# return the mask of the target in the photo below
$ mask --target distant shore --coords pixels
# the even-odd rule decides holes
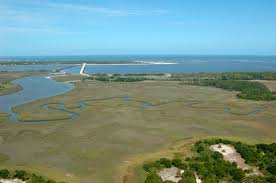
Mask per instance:
[[[23,65],[80,65],[85,62],[88,65],[163,65],[178,64],[175,62],[171,62],[153,61],[1,61],[0,59],[0,65],[4,66]]]
[[[168,62],[144,62],[140,61],[142,62],[138,61],[140,62],[126,63],[87,63],[87,65],[167,65],[176,64],[178,63]]]

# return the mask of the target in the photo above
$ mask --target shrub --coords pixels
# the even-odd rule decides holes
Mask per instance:
[[[147,172],[149,172],[157,170],[161,168],[161,165],[159,163],[155,162],[148,162],[150,163],[146,163],[143,165],[143,169]]]
[[[172,165],[174,165],[176,167],[183,162],[182,161],[181,159],[173,159],[172,161]]]
[[[166,158],[162,158],[156,162],[163,165],[167,168],[171,168],[172,164],[171,160],[170,160]]]
[[[7,169],[4,169],[0,170],[0,178],[1,178],[5,179],[9,177],[9,171]]]
[[[253,146],[248,146],[250,145],[243,144],[239,142],[240,143],[235,144],[234,146],[237,151],[238,152],[239,152],[242,157],[245,161],[247,163],[257,163],[257,162],[260,157],[259,156],[259,152],[258,154]]]
[[[12,176],[15,178],[17,178],[24,181],[28,179],[28,175],[26,171],[22,170],[16,170],[14,175]]]
[[[245,173],[240,169],[232,169],[232,171],[230,173],[235,181],[241,182],[245,175]]]
[[[190,170],[186,170],[183,175],[183,178],[178,182],[181,183],[196,183],[196,180],[194,172]]]
[[[246,81],[234,80],[220,80],[216,79],[214,80],[209,79],[205,80],[195,80],[189,84],[203,86],[208,86],[225,89],[226,90],[234,91],[238,91],[241,92],[237,95],[239,98],[253,100],[260,100],[267,101],[276,100],[276,98],[275,94],[268,89],[264,84],[257,82]]]
[[[193,149],[196,155],[193,157],[187,157],[184,162],[180,159],[174,159],[171,161],[165,158],[159,159],[161,160],[154,162],[157,164],[153,166],[159,165],[161,167],[169,167],[172,165],[180,169],[186,170],[182,179],[179,183],[189,182],[194,182],[194,178],[195,176],[193,172],[197,172],[204,182],[210,183],[223,181],[232,182],[248,182],[255,183],[276,182],[276,143],[266,144],[248,145],[240,142],[236,142],[222,139],[208,139],[210,140],[197,141],[193,147]],[[258,166],[264,175],[263,177],[250,176],[250,177],[245,176],[246,173],[250,173],[250,171],[244,171],[241,169],[237,168],[237,163],[234,162],[232,163],[225,161],[220,153],[211,151],[208,146],[219,143],[226,144],[230,144],[235,147],[242,157],[249,165]],[[150,171],[155,173],[157,171]],[[181,168],[182,165],[185,168]]]
[[[268,167],[267,168],[267,169],[271,174],[276,175],[276,162],[273,162],[269,163]]]
[[[272,176],[274,175],[270,176],[267,178],[267,182],[274,183],[276,182],[276,176]]]
[[[162,180],[160,176],[159,176],[155,173],[150,173],[146,178],[145,183],[162,183]]]
[[[9,178],[16,178],[27,182],[28,183],[56,183],[56,181],[52,180],[50,180],[41,176],[39,176],[35,174],[31,174],[23,170],[19,170],[11,171],[10,173],[10,171],[6,169],[2,169],[1,171],[0,169],[0,178],[6,179]]]
[[[172,165],[178,168],[179,169],[183,170],[187,169],[187,164],[183,162],[181,161],[183,160],[177,159],[173,159],[172,161]]]
[[[204,143],[200,141],[198,142],[196,142],[194,148],[197,153],[201,153],[201,152],[205,151]]]

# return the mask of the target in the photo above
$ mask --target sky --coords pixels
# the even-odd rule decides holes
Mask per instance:
[[[159,54],[178,54],[183,55],[198,54],[203,55],[207,54],[248,55],[276,55],[276,0],[270,0],[77,0],[0,0],[0,56],[69,55],[104,55]]]

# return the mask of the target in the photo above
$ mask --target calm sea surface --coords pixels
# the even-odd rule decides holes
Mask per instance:
[[[142,56],[144,55],[136,56],[135,55],[129,56],[120,56],[62,56],[40,57],[0,57],[0,61],[30,61],[34,62],[39,61],[41,62],[46,61],[79,61],[80,63],[88,61],[96,61],[101,62],[108,61],[112,62],[125,61],[132,61],[174,63],[176,64],[163,64],[141,65],[88,65],[85,70],[86,73],[157,73],[182,73],[205,72],[251,72],[272,71],[276,71],[276,56],[172,56],[174,55],[166,56]],[[41,70],[52,70],[64,67],[63,65],[22,65],[18,66],[0,66],[0,71],[18,71]],[[80,69],[80,66],[68,69],[64,70],[72,73],[78,73]]]

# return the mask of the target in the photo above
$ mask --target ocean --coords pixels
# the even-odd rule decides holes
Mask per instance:
[[[46,65],[0,65],[0,71],[18,71],[41,70],[54,70],[62,67],[65,65],[50,64],[56,62],[65,62],[75,64],[77,62],[80,64],[84,62],[91,62],[104,63],[108,62],[113,63],[133,62],[148,63],[143,65],[88,65],[85,70],[85,73],[89,74],[94,73],[108,73],[106,74],[118,73],[122,74],[129,73],[184,73],[207,72],[263,72],[267,71],[272,72],[276,72],[276,56],[233,56],[221,55],[217,56],[207,55],[158,55],[79,55],[77,56],[40,56],[18,57],[0,57],[0,62],[24,62],[22,61],[32,62],[49,63]],[[73,73],[78,73],[81,66],[66,69],[65,71]]]

